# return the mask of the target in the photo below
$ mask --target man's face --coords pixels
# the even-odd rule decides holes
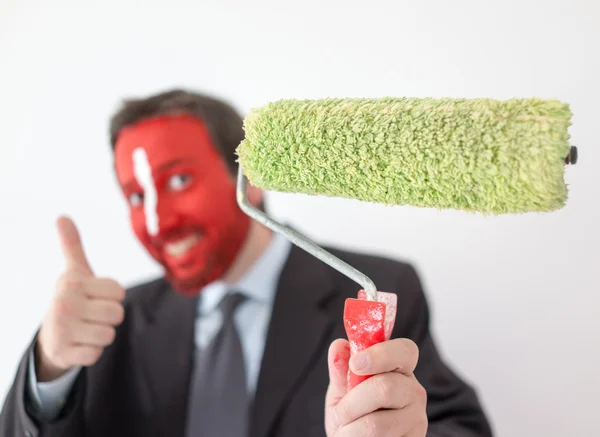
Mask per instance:
[[[153,257],[165,268],[166,276],[178,291],[188,294],[195,294],[205,285],[221,277],[231,265],[245,240],[249,227],[249,219],[239,208],[236,202],[234,181],[219,153],[211,142],[208,131],[200,120],[188,115],[156,117],[123,129],[115,148],[115,162],[117,177],[129,204],[131,224],[136,236]]]

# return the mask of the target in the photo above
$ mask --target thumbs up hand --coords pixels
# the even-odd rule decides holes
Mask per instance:
[[[55,379],[74,366],[88,366],[94,364],[100,357],[105,347],[111,344],[115,337],[115,327],[123,321],[124,315],[123,301],[125,296],[125,291],[118,283],[111,279],[95,277],[87,260],[77,228],[71,219],[62,216],[56,223],[63,253],[66,261],[66,269],[57,281],[54,296],[41,326],[36,347],[36,370],[38,381],[43,382]]]

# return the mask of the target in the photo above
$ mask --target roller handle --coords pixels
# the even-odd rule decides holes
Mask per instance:
[[[377,301],[368,300],[365,291],[361,289],[357,299],[349,298],[345,300],[344,315],[344,324],[350,347],[351,357],[368,348],[383,341],[389,340],[395,322],[397,301],[397,295],[392,293],[377,292]],[[360,383],[370,378],[373,375],[357,375],[349,369],[347,387],[349,391]]]

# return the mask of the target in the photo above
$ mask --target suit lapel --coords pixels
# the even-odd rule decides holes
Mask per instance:
[[[173,291],[165,280],[157,281],[153,292],[148,292],[139,308],[140,313],[136,318],[136,323],[132,345],[137,358],[135,362],[141,363],[141,368],[133,370],[139,372],[138,387],[141,391],[140,397],[146,397],[146,407],[160,429],[161,435],[184,436],[187,412],[186,407],[194,354],[194,322],[196,314],[196,299],[183,296]]]
[[[332,280],[325,264],[294,246],[287,263],[282,272],[275,301],[264,353],[254,404],[250,437],[265,437],[271,433],[272,428],[298,385],[302,384],[303,377],[321,352],[333,322],[319,305],[334,292]]]

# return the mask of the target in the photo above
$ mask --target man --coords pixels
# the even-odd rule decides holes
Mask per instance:
[[[428,307],[417,275],[411,266],[382,258],[328,249],[372,278],[381,290],[398,294],[398,314],[392,338],[351,359],[342,319],[345,298],[357,296],[357,284],[249,218],[238,209],[235,196],[236,157],[234,152],[243,137],[242,119],[227,103],[200,94],[177,90],[126,102],[112,119],[110,131],[117,179],[129,204],[131,226],[138,240],[164,268],[165,277],[125,290],[112,279],[95,277],[74,222],[63,216],[56,222],[67,266],[56,286],[55,296],[40,329],[24,355],[0,417],[1,436],[93,437],[98,436],[159,436],[188,437],[204,435],[264,437],[271,436],[367,436],[450,437],[491,436],[490,428],[474,391],[442,362],[429,331]],[[360,375],[374,375],[348,392],[346,384],[349,369]],[[263,208],[263,192],[250,186],[248,195],[252,204]]]

